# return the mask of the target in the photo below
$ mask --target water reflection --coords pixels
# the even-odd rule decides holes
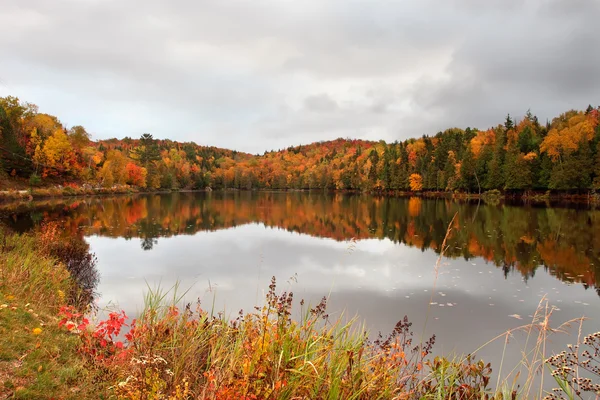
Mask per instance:
[[[372,239],[387,239],[426,251],[438,252],[450,219],[457,213],[446,257],[467,259],[481,258],[501,268],[506,276],[516,271],[527,280],[534,277],[540,266],[562,281],[582,283],[585,288],[594,288],[600,293],[598,282],[600,263],[600,212],[593,209],[579,209],[500,205],[496,206],[462,203],[446,200],[435,200],[297,193],[232,192],[226,193],[184,193],[105,198],[94,198],[58,203],[49,202],[38,207],[33,211],[4,209],[4,220],[15,228],[22,230],[44,219],[60,219],[71,235],[118,237],[139,239],[142,250],[150,251],[159,246],[162,239],[178,235],[193,235],[200,231],[214,231],[254,223],[298,233],[341,241]]]

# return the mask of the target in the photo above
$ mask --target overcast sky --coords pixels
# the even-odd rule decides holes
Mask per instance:
[[[137,0],[2,0],[0,15],[0,95],[14,95],[38,105],[41,111],[57,115],[66,126],[84,125],[95,139],[127,136],[136,137],[147,131],[157,137],[237,149],[254,153],[339,137],[392,141],[429,134],[454,126],[486,128],[501,122],[507,113],[518,116],[530,109],[543,121],[571,108],[581,109],[600,102],[600,0],[425,0],[371,1],[281,0],[267,1]]]

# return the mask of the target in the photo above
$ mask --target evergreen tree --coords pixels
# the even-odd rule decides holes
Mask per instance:
[[[476,177],[476,168],[474,156],[470,146],[468,146],[465,152],[461,163],[460,174],[460,180],[459,187],[469,192],[478,191],[479,189],[478,181],[478,177]]]
[[[490,144],[483,147],[479,156],[476,160],[476,177],[478,180],[478,190],[480,185],[482,189],[490,189],[487,187],[488,179],[488,168],[493,156],[493,148]]]
[[[595,109],[591,106],[591,105],[590,103],[586,109],[585,114],[587,115]]]
[[[391,153],[387,145],[384,151],[383,169],[382,169],[380,178],[383,183],[385,189],[389,189],[391,185],[391,168],[392,158]]]
[[[538,146],[535,140],[534,135],[530,126],[526,126],[519,134],[517,144],[518,148],[521,153],[526,154],[535,150]]]
[[[139,146],[131,152],[131,157],[137,160],[147,171],[147,187],[154,189],[158,189],[160,187],[171,189],[173,186],[173,177],[163,177],[162,178],[157,166],[157,162],[161,160],[160,152],[157,144],[150,133],[144,133],[139,140]]]
[[[597,143],[596,144],[596,153],[594,166],[593,171],[593,188],[597,190],[600,190],[600,142],[599,142]]]
[[[529,163],[518,150],[515,146],[510,146],[505,158],[505,166],[504,170],[505,174],[505,189],[510,190],[522,190],[531,188],[532,183],[531,172],[531,167]]]
[[[456,174],[456,160],[454,152],[450,151],[448,156],[444,170],[444,177],[445,185],[444,189],[452,191],[456,189],[458,185]]]
[[[496,140],[492,157],[488,165],[487,181],[485,186],[490,189],[503,189],[505,185],[504,172],[505,149],[504,148],[506,141],[506,136],[503,129],[496,129]]]
[[[505,121],[505,127],[506,131],[508,131],[514,128],[514,124],[512,119],[511,118],[510,114],[508,114]]]
[[[590,189],[592,182],[593,162],[591,149],[587,140],[581,140],[578,151],[565,156],[561,162],[555,164],[551,175],[549,184],[550,188],[563,190],[572,189]]]

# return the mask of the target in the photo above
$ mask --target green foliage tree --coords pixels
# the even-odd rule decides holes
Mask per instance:
[[[461,163],[460,172],[460,182],[459,184],[460,188],[465,190],[469,192],[477,191],[479,189],[478,178],[476,175],[476,165],[473,153],[470,146],[468,146],[465,152]]]

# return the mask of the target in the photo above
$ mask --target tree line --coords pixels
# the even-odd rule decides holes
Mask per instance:
[[[0,173],[19,179],[28,179],[31,185],[58,182],[86,183],[99,186],[128,185],[150,189],[199,189],[208,188],[265,189],[305,189],[383,191],[449,191],[482,192],[495,189],[505,191],[548,190],[570,190],[585,191],[600,188],[600,107],[588,106],[585,111],[570,110],[542,125],[529,110],[520,121],[508,115],[503,123],[486,130],[451,128],[436,134],[392,143],[344,139],[301,145],[255,155],[187,142],[154,139],[149,133],[140,137],[93,141],[83,126],[67,127],[54,116],[39,112],[37,106],[10,96],[0,98]]]

